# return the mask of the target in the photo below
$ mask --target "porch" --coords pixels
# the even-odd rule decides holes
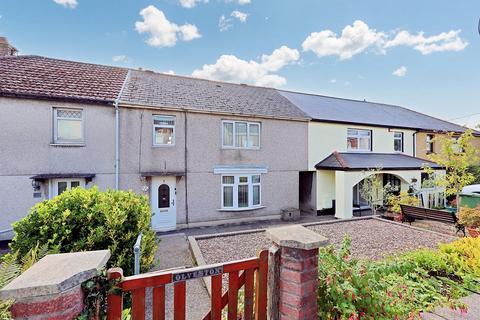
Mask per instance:
[[[401,154],[355,153],[341,153],[335,152],[316,165],[315,179],[316,199],[316,207],[318,212],[326,212],[333,211],[336,218],[345,219],[352,218],[355,212],[364,215],[369,209],[369,201],[362,196],[362,185],[366,179],[374,175],[378,186],[390,186],[392,192],[397,193],[404,191],[421,189],[423,169],[427,166],[435,170],[443,170],[440,166],[430,161]],[[378,192],[374,202],[381,207],[384,201],[382,193]]]

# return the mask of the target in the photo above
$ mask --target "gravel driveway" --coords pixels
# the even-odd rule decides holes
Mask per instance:
[[[447,235],[442,235],[416,229],[375,219],[360,220],[344,222],[340,221],[333,223],[310,226],[308,228],[326,237],[337,247],[342,243],[345,234],[349,234],[352,241],[352,255],[358,258],[378,259],[387,255],[415,249],[422,247],[435,248],[440,243],[451,242],[457,238]],[[197,241],[206,263],[217,263],[256,256],[258,250],[270,248],[271,243],[262,231],[253,233],[241,234],[199,239]]]

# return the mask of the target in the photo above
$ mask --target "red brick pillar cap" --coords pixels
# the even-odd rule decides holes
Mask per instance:
[[[286,247],[295,249],[310,250],[318,248],[324,246],[328,244],[328,239],[321,235],[300,225],[291,225],[282,227],[267,229],[266,232],[267,237],[280,247]]]
[[[13,298],[16,300],[23,298],[31,298],[41,296],[58,294],[66,291],[97,275],[99,270],[105,266],[110,256],[110,250],[99,250],[95,251],[70,253],[47,255],[3,288],[0,291],[0,299],[8,299]]]

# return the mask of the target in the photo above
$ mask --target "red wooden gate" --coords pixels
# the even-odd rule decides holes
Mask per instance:
[[[268,261],[268,251],[261,251],[257,258],[252,258],[221,264],[211,265],[169,272],[149,273],[126,277],[117,285],[119,289],[109,294],[107,298],[108,309],[107,320],[120,320],[123,307],[123,292],[131,292],[132,298],[132,316],[133,320],[145,319],[145,288],[153,287],[153,297],[152,308],[154,320],[165,320],[165,285],[172,283],[174,287],[174,320],[184,320],[186,316],[186,281],[202,277],[211,277],[211,310],[202,320],[222,320],[222,310],[228,305],[228,320],[237,320],[239,312],[238,307],[238,291],[244,286],[244,295],[243,320],[267,320],[267,283]],[[122,270],[118,268],[108,269],[108,279],[122,279]],[[222,294],[222,274],[228,274],[228,290]]]

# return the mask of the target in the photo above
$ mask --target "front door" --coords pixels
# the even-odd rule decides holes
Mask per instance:
[[[150,197],[151,201],[152,215],[152,228],[157,231],[166,231],[176,229],[176,177],[152,177],[151,193]]]

